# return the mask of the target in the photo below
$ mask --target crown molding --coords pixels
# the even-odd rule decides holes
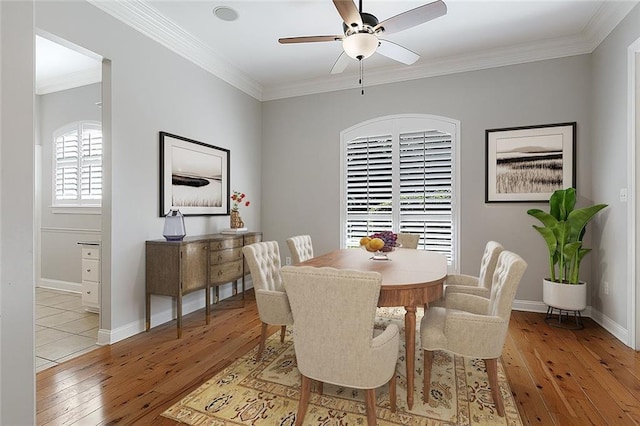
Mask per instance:
[[[268,87],[264,87],[234,66],[201,41],[162,15],[143,0],[116,0],[112,1],[86,0],[90,3],[237,88],[260,101],[265,101],[305,95],[357,88],[357,79],[347,75],[329,76],[318,79],[300,81],[290,84]],[[592,19],[578,35],[484,51],[462,56],[438,58],[423,65],[415,65],[409,68],[388,68],[367,72],[366,86],[371,86],[471,71],[591,53],[635,6],[638,1],[613,1],[603,3]]]
[[[165,17],[143,0],[116,0],[112,1],[94,0],[86,0],[91,4],[138,31],[235,87],[258,100],[262,101],[262,86],[256,81],[235,67],[200,40],[189,33],[176,24]]]
[[[100,83],[102,79],[100,66],[97,67],[75,72],[51,78],[42,79],[38,79],[36,90],[36,95],[42,95],[83,86],[96,83]]]

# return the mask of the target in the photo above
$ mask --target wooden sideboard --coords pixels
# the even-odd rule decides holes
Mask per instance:
[[[248,232],[241,234],[214,234],[186,237],[181,241],[167,241],[163,239],[146,241],[146,330],[150,330],[151,306],[151,294],[170,296],[177,299],[177,334],[180,339],[182,332],[182,299],[184,295],[199,290],[205,290],[205,303],[206,323],[209,324],[211,299],[210,288],[215,287],[217,304],[219,297],[219,286],[233,281],[233,293],[237,295],[237,281],[242,280],[243,298],[245,289],[245,276],[250,273],[242,253],[242,246],[261,241],[263,235],[259,232]]]

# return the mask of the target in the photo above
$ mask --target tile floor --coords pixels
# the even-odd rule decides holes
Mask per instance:
[[[82,306],[80,294],[42,288],[36,288],[36,319],[35,332],[36,372],[38,372],[90,351],[98,347],[96,343],[99,323],[99,314],[87,312]]]

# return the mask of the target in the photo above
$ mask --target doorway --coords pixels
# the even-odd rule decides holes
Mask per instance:
[[[87,304],[85,282],[88,276],[90,281],[99,286],[101,274],[100,255],[86,263],[82,243],[96,244],[98,254],[102,238],[100,197],[95,194],[101,194],[101,160],[102,141],[100,128],[102,121],[102,57],[48,33],[36,31],[36,147],[35,151],[36,237],[36,352],[36,371],[41,370],[96,348],[100,323],[100,300],[96,292],[94,304]],[[84,196],[89,191],[93,198]]]

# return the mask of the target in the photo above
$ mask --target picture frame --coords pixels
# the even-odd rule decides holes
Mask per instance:
[[[571,187],[575,187],[576,165],[575,153],[576,147],[576,122],[561,123],[485,130],[485,137],[485,203],[514,202],[547,202],[555,190]]]
[[[166,132],[162,131],[159,134],[160,153],[159,170],[160,191],[159,214],[163,218],[171,209],[178,209],[185,216],[230,215],[230,150],[222,148]]]

